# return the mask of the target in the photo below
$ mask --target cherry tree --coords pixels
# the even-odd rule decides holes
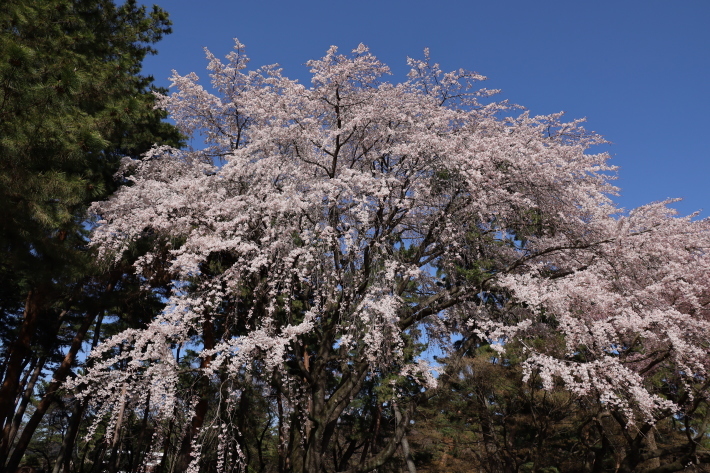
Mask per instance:
[[[144,250],[134,267],[149,292],[168,273],[173,284],[163,314],[142,330],[128,330],[99,346],[92,355],[94,368],[75,384],[92,386],[93,396],[116,424],[127,406],[150,403],[158,419],[171,416],[179,395],[176,347],[191,347],[200,354],[196,369],[204,383],[215,380],[221,385],[216,402],[203,395],[193,402],[177,469],[198,468],[201,446],[209,427],[218,427],[218,464],[225,472],[241,461],[226,414],[234,413],[243,390],[238,381],[249,378],[274,404],[281,472],[370,471],[383,465],[406,440],[405,433],[415,405],[447,381],[444,373],[436,376],[421,348],[425,345],[455,357],[455,347],[487,340],[502,352],[513,338],[527,345],[527,373],[537,372],[549,387],[560,382],[579,395],[597,398],[631,428],[638,423],[651,424],[660,413],[680,413],[689,400],[707,397],[709,230],[709,221],[677,217],[664,201],[623,214],[610,199],[616,193],[607,154],[589,152],[604,141],[576,121],[564,122],[561,114],[535,116],[489,98],[497,92],[477,87],[483,76],[463,70],[446,73],[428,59],[408,59],[411,70],[405,83],[388,83],[389,69],[361,45],[346,56],[332,46],[323,58],[309,62],[313,82],[309,87],[284,77],[276,65],[248,71],[243,45],[238,44],[225,63],[208,53],[212,92],[202,87],[195,74],[172,76],[174,94],[158,98],[184,133],[204,136],[204,149],[186,151],[157,146],[140,161],[126,160],[124,171],[132,184],[92,209],[99,219],[92,243],[107,261],[118,261],[126,251]],[[378,406],[388,412],[390,430],[379,450],[342,436],[346,416],[358,415],[356,399],[375,380],[378,384]],[[687,398],[665,395],[648,380],[664,369]],[[565,350],[554,350],[535,340],[562,338]],[[337,456],[331,446],[344,441]]]

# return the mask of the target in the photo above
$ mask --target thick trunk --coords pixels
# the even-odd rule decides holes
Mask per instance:
[[[309,401],[309,418],[307,422],[307,435],[302,456],[302,468],[304,472],[313,472],[320,473],[323,468],[323,461],[332,437],[335,431],[338,419],[356,393],[360,390],[367,371],[368,364],[360,363],[349,372],[345,373],[340,384],[326,400],[326,384],[327,380],[326,365],[320,358],[316,363],[312,363],[312,372],[309,373],[311,393]],[[309,357],[304,357],[306,361]]]
[[[402,414],[400,418],[400,422],[396,422],[394,434],[385,446],[374,455],[367,460],[348,470],[343,473],[365,473],[377,469],[386,463],[392,456],[395,452],[398,446],[400,446],[413,411],[413,404],[409,409]]]
[[[645,446],[647,451],[652,452],[657,450],[657,445],[655,435],[655,430],[650,429],[645,438]],[[639,466],[650,470],[656,468],[660,468],[661,464],[660,458],[656,457],[648,460]]]
[[[192,451],[192,442],[195,437],[203,425],[209,406],[208,392],[209,388],[209,380],[206,376],[202,375],[197,387],[200,397],[199,401],[195,407],[195,412],[186,433],[182,440],[175,470],[176,473],[181,473],[187,470],[193,458]],[[210,350],[214,348],[215,344],[215,339],[213,323],[210,317],[206,316],[203,325],[203,342],[205,350]],[[201,360],[200,367],[201,370],[207,369],[212,361],[212,356],[206,356]]]

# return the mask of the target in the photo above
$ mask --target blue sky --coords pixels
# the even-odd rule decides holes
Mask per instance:
[[[432,58],[448,71],[462,67],[488,76],[485,87],[503,89],[498,99],[507,99],[540,115],[565,110],[569,119],[587,117],[587,128],[603,134],[614,145],[602,147],[613,155],[612,163],[620,167],[617,183],[623,190],[618,202],[627,209],[666,197],[683,197],[684,201],[674,206],[684,214],[703,209],[702,216],[710,216],[710,14],[710,0],[553,0],[498,0],[380,1],[189,0],[163,0],[158,4],[170,13],[174,32],[158,44],[159,55],[147,58],[143,72],[154,76],[158,85],[167,86],[172,68],[183,74],[194,72],[207,79],[203,47],[222,57],[232,48],[235,36],[245,45],[253,67],[279,62],[287,76],[311,83],[305,61],[322,56],[331,44],[346,52],[363,43],[394,70],[392,81],[405,80],[407,56],[421,57],[423,48],[430,47]]]

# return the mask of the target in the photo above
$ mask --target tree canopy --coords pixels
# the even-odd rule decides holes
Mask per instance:
[[[248,441],[233,421],[248,388],[262,393],[261,411],[275,431],[279,472],[371,471],[387,463],[397,449],[408,450],[406,433],[417,407],[457,379],[454,361],[482,345],[502,354],[513,345],[520,349],[522,380],[549,390],[562,386],[573,396],[601,405],[629,436],[669,416],[691,416],[707,396],[710,221],[678,216],[663,201],[624,213],[614,205],[613,169],[606,154],[590,152],[605,140],[583,128],[580,120],[565,122],[561,114],[534,116],[490,97],[497,91],[476,88],[483,76],[463,70],[444,72],[427,57],[409,60],[408,80],[396,84],[385,80],[390,70],[362,45],[344,56],[333,46],[323,58],[309,62],[313,84],[308,87],[283,76],[276,65],[248,71],[243,46],[239,43],[224,63],[208,53],[213,93],[200,86],[196,74],[172,77],[176,92],[159,100],[185,134],[203,133],[205,149],[185,151],[160,145],[123,168],[131,183],[91,209],[99,218],[91,243],[111,262],[140,246],[144,251],[133,267],[149,292],[170,279],[171,289],[164,311],[144,328],[124,331],[95,349],[93,369],[74,384],[91,387],[94,398],[116,421],[127,406],[139,409],[149,400],[157,420],[173,417],[185,374],[180,349],[194,350],[191,419],[182,441],[177,470],[207,464],[201,453],[213,448],[213,467],[226,471],[247,460]],[[440,349],[450,361],[436,377],[424,347]],[[648,459],[638,452],[621,460],[629,472]],[[383,439],[376,447],[363,438],[363,430]],[[679,455],[694,459],[692,440]]]

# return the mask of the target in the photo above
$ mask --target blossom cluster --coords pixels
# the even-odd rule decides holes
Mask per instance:
[[[482,76],[463,70],[445,74],[427,58],[408,61],[412,69],[405,83],[386,82],[390,70],[362,45],[346,56],[331,48],[324,58],[308,62],[313,78],[310,88],[283,76],[277,65],[249,71],[242,44],[223,62],[208,53],[213,93],[202,87],[196,74],[172,76],[175,93],[158,98],[185,134],[203,133],[205,148],[196,151],[157,147],[140,161],[127,163],[131,184],[92,208],[99,221],[92,240],[104,258],[119,260],[139,242],[150,247],[133,265],[150,291],[157,266],[170,273],[173,285],[164,312],[144,329],[121,334],[99,346],[93,371],[76,382],[101,383],[107,397],[128,383],[135,391],[153,385],[153,399],[164,399],[168,416],[178,374],[174,346],[197,346],[203,374],[239,378],[246,370],[265,379],[277,379],[296,396],[322,396],[322,404],[292,398],[292,406],[335,404],[327,415],[339,415],[360,386],[342,383],[328,392],[316,390],[319,377],[396,373],[433,389],[436,383],[424,360],[410,352],[416,329],[449,354],[454,337],[475,337],[504,351],[507,341],[530,339],[551,330],[565,339],[564,351],[529,349],[528,370],[538,370],[546,384],[561,382],[579,394],[593,396],[634,416],[677,407],[650,390],[646,380],[655,369],[681,372],[688,385],[708,374],[709,222],[694,217],[678,218],[663,201],[622,215],[611,199],[617,190],[611,182],[615,168],[607,163],[608,155],[587,151],[604,140],[583,128],[582,121],[563,122],[562,114],[536,116],[490,100],[493,91],[475,89]]]

